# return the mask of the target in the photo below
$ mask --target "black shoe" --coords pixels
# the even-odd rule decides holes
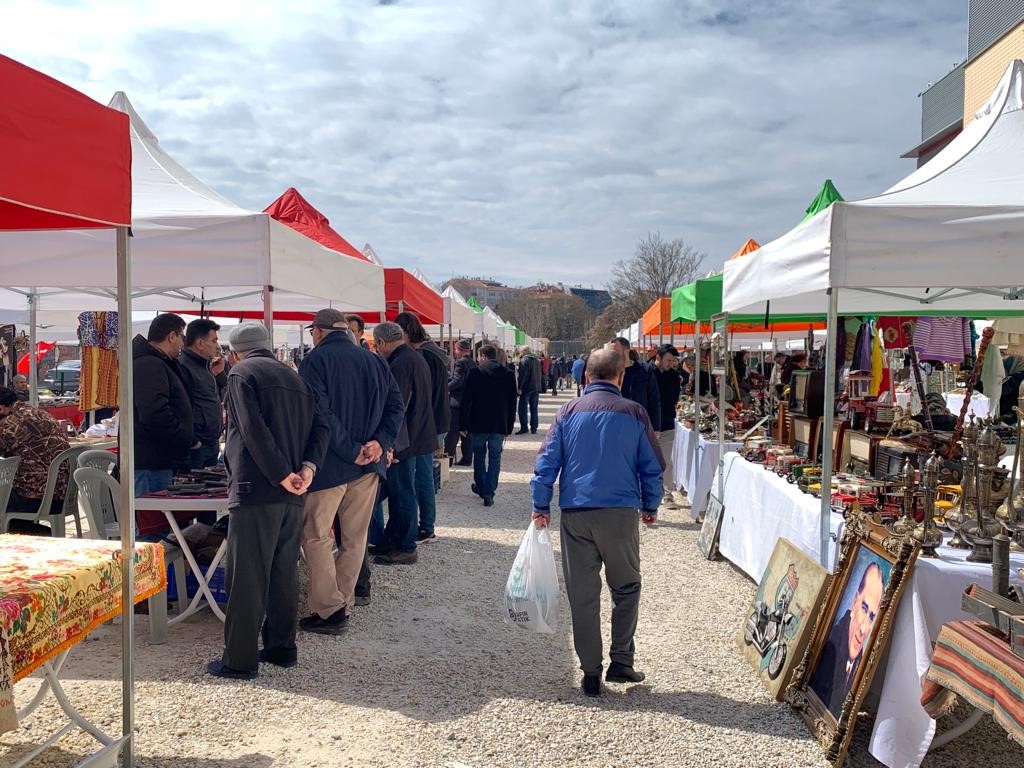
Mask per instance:
[[[416,551],[408,552],[397,550],[385,555],[379,556],[375,558],[374,562],[383,565],[407,565],[416,563],[418,560],[418,555]]]
[[[460,466],[467,467],[472,465],[472,459],[465,458],[455,462],[455,466]]]
[[[326,619],[321,618],[318,614],[315,613],[299,621],[299,628],[304,631],[328,635],[340,635],[346,630],[349,622],[349,617],[343,607]]]
[[[356,606],[361,607],[370,605],[371,601],[371,596],[368,592],[367,594],[363,595],[356,594],[354,600]]]
[[[598,697],[601,693],[601,681],[600,674],[594,675],[584,675],[581,687],[585,695],[591,697]]]
[[[367,545],[367,551],[370,556],[380,556],[389,554],[392,550],[391,544],[381,543],[383,544],[371,545],[373,544]]]
[[[234,669],[225,665],[222,660],[218,659],[208,663],[207,668],[207,672],[213,676],[227,679],[242,680],[253,680],[257,678],[259,672],[253,672]]]
[[[521,429],[515,432],[516,435],[520,435],[527,434],[527,430],[523,429]]]
[[[429,533],[423,532],[417,533],[417,543],[428,543],[437,541],[437,537],[434,532]]]
[[[613,662],[607,670],[605,678],[607,682],[622,683],[638,683],[643,681],[646,677],[644,673],[636,670],[632,667]]]
[[[490,507],[494,505],[494,501],[493,497],[484,497],[483,501],[483,505],[486,507]]]
[[[537,430],[535,429],[533,430],[531,430],[531,434],[537,434]]]
[[[297,666],[297,649],[283,649],[281,648],[269,649],[264,648],[259,651],[259,661],[262,663],[269,663],[284,668],[292,668]]]
[[[471,485],[471,491],[482,498],[484,498],[483,494],[480,493],[475,483]]]

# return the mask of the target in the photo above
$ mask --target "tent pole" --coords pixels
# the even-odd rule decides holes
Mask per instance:
[[[130,231],[128,227],[118,227],[116,231],[117,263],[117,300],[119,323],[118,345],[119,389],[118,395],[119,415],[120,508],[123,512],[120,516],[122,587],[121,595],[122,617],[122,733],[125,740],[122,750],[122,768],[134,768],[134,566],[135,533],[134,494],[134,430],[132,341],[130,332],[132,311],[131,283]]]
[[[828,572],[832,571],[829,553],[831,510],[831,483],[833,468],[832,436],[834,421],[834,405],[836,385],[836,356],[838,304],[838,287],[830,287],[829,292],[829,303],[827,321],[827,336],[825,353],[824,420],[821,439],[822,461],[820,532],[821,563]]]
[[[721,378],[719,382],[719,406],[718,453],[718,489],[719,493],[718,497],[720,501],[724,500],[724,456],[726,407],[725,402],[725,389],[724,385],[728,378],[730,358],[728,324],[727,319],[723,326],[727,329],[723,341],[726,373]],[[733,393],[734,398],[740,393]]]
[[[302,324],[298,324],[298,358],[300,361],[304,359],[304,330]]]
[[[264,313],[263,322],[273,340],[273,288],[270,284],[263,287],[263,305]]]
[[[692,476],[695,480],[699,475],[700,453],[700,426],[701,408],[700,387],[701,353],[700,335],[701,325],[699,319],[695,325],[695,349],[696,353],[694,373],[694,412],[692,453],[693,451],[693,472]]]
[[[29,402],[32,407],[38,406],[38,394],[37,329],[38,325],[37,320],[38,298],[34,287],[27,296],[29,315],[29,353],[28,357],[29,369]],[[11,379],[17,373],[17,369],[11,375]]]

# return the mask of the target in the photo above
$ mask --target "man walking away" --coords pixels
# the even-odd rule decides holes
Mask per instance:
[[[474,453],[474,478],[473,491],[483,499],[484,506],[492,506],[499,479],[504,438],[512,433],[515,424],[517,394],[515,374],[497,362],[497,350],[489,344],[480,348],[478,359],[479,367],[470,372],[464,393],[463,406],[464,426],[470,436]]]
[[[641,682],[645,676],[634,669],[634,635],[637,624],[641,584],[637,510],[641,508],[643,521],[648,525],[656,520],[664,463],[644,408],[620,396],[624,370],[622,354],[612,350],[594,350],[588,361],[588,383],[583,396],[561,406],[538,454],[532,486],[533,519],[539,528],[549,525],[553,485],[558,479],[563,571],[572,618],[575,649],[584,675],[582,689],[587,696],[600,695],[603,660],[600,614],[600,572],[603,564],[613,603],[610,657],[607,682]]]
[[[542,371],[541,386],[541,394],[546,393],[549,374],[552,363],[552,358],[547,355],[542,353],[540,361]]]
[[[658,386],[661,411],[660,419],[661,431],[658,436],[658,442],[666,465],[663,478],[664,492],[663,503],[673,508],[678,506],[674,496],[675,488],[674,472],[671,458],[675,433],[676,413],[675,409],[680,397],[682,381],[678,371],[679,361],[678,351],[673,345],[665,344],[658,348],[654,373]]]
[[[552,395],[556,397],[558,393],[559,365],[558,358],[551,357],[547,375],[547,385]]]
[[[153,319],[146,338],[139,335],[133,339],[133,367],[135,472],[134,481],[136,495],[146,495],[164,490],[170,486],[175,471],[187,465],[191,449],[198,449],[202,444],[194,439],[192,406],[177,359],[184,346],[186,323],[179,315],[162,313]]]
[[[223,424],[223,411],[222,400],[227,381],[224,359],[221,355],[218,334],[220,326],[210,319],[197,319],[188,324],[185,335],[185,348],[177,358],[191,400],[194,438],[200,443],[200,447],[191,451],[189,463],[191,469],[202,469],[216,464],[220,451],[220,440]]]
[[[572,368],[572,375],[576,385],[577,397],[581,395],[586,366],[587,356],[582,354],[578,359],[574,360]]]
[[[362,599],[369,599],[369,567],[365,566],[368,529],[381,480],[386,474],[386,452],[395,445],[404,416],[404,401],[385,360],[353,343],[343,314],[334,308],[318,311],[310,328],[314,347],[301,364],[299,374],[316,397],[320,414],[331,430],[327,454],[311,485],[303,516],[302,544],[309,574],[309,615],[300,621],[301,630],[326,634],[341,634],[356,603],[356,585],[363,570]],[[333,555],[332,529],[337,519],[341,531],[337,556]]]
[[[515,434],[536,433],[539,421],[538,412],[542,372],[540,361],[528,350],[520,361],[518,373],[518,413],[520,425],[520,430]],[[529,422],[526,416],[529,409]]]
[[[403,330],[396,323],[384,322],[376,325],[373,330],[375,346],[379,354],[386,359],[400,390],[405,406],[405,417],[396,442],[394,457],[396,461],[388,468],[387,479],[389,518],[385,530],[384,551],[375,558],[375,562],[388,565],[416,563],[417,559],[417,505],[415,492],[416,474],[420,467],[429,467],[432,477],[432,458],[436,445],[436,432],[432,409],[432,387],[429,367],[423,357],[405,343]]]
[[[249,679],[257,677],[259,660],[287,668],[297,665],[296,630],[298,591],[297,565],[302,524],[304,495],[324,459],[331,429],[318,415],[314,395],[294,371],[274,358],[269,331],[261,324],[243,324],[231,329],[229,340],[233,364],[228,376],[226,400],[228,419],[225,460],[229,475],[229,504],[231,515],[228,537],[228,572],[229,598],[224,628],[225,648],[222,658],[208,663],[207,672],[218,677]],[[257,650],[262,625],[263,651]]]
[[[625,367],[624,378],[621,390],[622,396],[640,404],[646,411],[653,430],[657,435],[661,430],[661,410],[660,397],[657,382],[652,371],[645,365],[634,359],[630,354],[630,342],[622,336],[612,341],[612,349],[618,352],[623,359]]]
[[[448,384],[448,391],[450,399],[451,419],[449,431],[445,441],[445,453],[459,466],[469,466],[472,462],[472,453],[468,437],[460,435],[461,425],[460,409],[465,384],[469,371],[476,367],[476,363],[473,357],[471,340],[461,338],[455,345],[455,359],[452,376]],[[454,461],[456,449],[461,444],[461,457],[458,461]]]
[[[432,416],[436,438],[435,452],[418,456],[415,477],[415,489],[418,512],[418,527],[417,540],[422,542],[435,540],[436,504],[436,490],[433,471],[434,453],[443,447],[445,438],[450,427],[450,409],[447,391],[449,367],[447,354],[430,339],[418,318],[410,313],[400,313],[395,321],[403,330],[407,344],[421,355],[430,368],[431,391],[430,395]]]

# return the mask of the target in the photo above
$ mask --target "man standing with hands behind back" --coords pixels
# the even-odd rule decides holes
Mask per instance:
[[[228,337],[232,355],[226,397],[228,420],[225,460],[229,475],[229,504],[231,516],[228,538],[228,603],[224,630],[225,648],[222,658],[209,662],[207,669],[213,676],[250,680],[257,676],[259,660],[287,668],[297,665],[296,647],[298,587],[297,565],[301,535],[304,495],[324,461],[331,429],[318,413],[314,394],[292,369],[274,358],[269,331],[261,324],[242,324],[232,329]],[[263,651],[257,650],[262,625]]]
[[[610,682],[641,682],[646,676],[634,669],[634,635],[637,624],[641,585],[638,508],[646,525],[655,521],[662,492],[663,459],[644,407],[620,395],[625,363],[619,350],[594,350],[587,363],[588,384],[582,396],[560,407],[538,454],[532,483],[533,519],[538,528],[549,525],[554,482],[558,479],[563,571],[572,618],[574,645],[584,675],[582,689],[587,696],[600,695],[603,660],[600,613],[602,564],[612,595],[610,665],[605,678]]]

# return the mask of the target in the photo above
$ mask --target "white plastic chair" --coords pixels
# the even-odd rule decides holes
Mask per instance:
[[[79,455],[84,451],[82,447],[74,447],[63,451],[55,457],[49,466],[44,494],[36,512],[7,512],[4,516],[1,532],[8,532],[11,520],[21,520],[39,524],[48,523],[53,537],[64,538],[66,534],[65,525],[67,516],[74,516],[77,537],[82,537],[81,522],[77,502],[77,488],[73,476]],[[60,513],[50,514],[62,468],[67,465],[68,483]]]

